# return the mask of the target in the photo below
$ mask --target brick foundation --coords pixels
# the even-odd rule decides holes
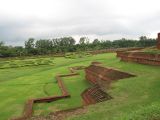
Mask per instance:
[[[118,80],[121,79],[135,76],[135,75],[120,71],[115,69],[103,67],[102,65],[97,65],[93,64],[91,65],[85,69],[86,77],[87,80],[94,84],[99,84],[100,86],[101,82],[106,81],[104,82],[109,83],[114,80]]]
[[[158,65],[159,67],[160,63],[160,54],[149,54],[142,52],[117,52],[117,57],[119,57],[122,61],[131,62],[135,62],[143,64],[156,65]]]

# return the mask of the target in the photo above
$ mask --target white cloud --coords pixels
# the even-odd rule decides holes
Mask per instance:
[[[97,0],[38,0],[0,0],[0,40],[4,40],[7,44],[18,45],[22,45],[26,39],[30,37],[41,38],[47,38],[65,36],[72,36],[78,38],[81,36],[88,36],[92,39],[96,38],[105,39],[117,39],[122,37],[131,38],[137,38],[141,35],[145,35],[153,37],[156,37],[156,33],[159,32],[160,26],[160,13],[159,0]]]

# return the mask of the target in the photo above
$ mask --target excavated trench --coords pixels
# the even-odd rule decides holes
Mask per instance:
[[[92,85],[92,86],[83,91],[81,94],[83,101],[83,106],[82,106],[78,108],[63,110],[51,113],[49,114],[53,117],[54,116],[53,120],[58,120],[65,119],[64,115],[66,117],[74,114],[78,114],[85,113],[86,109],[85,108],[86,105],[95,104],[99,102],[101,102],[112,99],[112,98],[107,92],[103,90],[103,84],[110,85],[112,81],[121,79],[125,78],[134,77],[135,75],[124,72],[117,70],[109,68],[103,67],[101,63],[99,62],[91,62],[93,63],[89,66],[85,68],[84,66],[80,66],[70,67],[69,69],[71,73],[70,74],[62,75],[58,75],[55,77],[57,81],[59,87],[61,91],[62,95],[58,96],[50,96],[42,98],[38,98],[27,100],[26,105],[25,105],[23,114],[21,117],[12,119],[13,120],[25,120],[32,117],[33,111],[33,105],[36,103],[52,102],[57,100],[71,97],[71,96],[63,82],[61,78],[64,77],[66,77],[78,75],[77,70],[85,69],[85,74],[86,80],[90,82]],[[32,118],[33,120],[37,120],[39,118]]]
[[[92,85],[92,86],[83,91],[81,95],[83,100],[83,106],[77,108],[64,110],[51,113],[50,114],[48,117],[52,120],[62,120],[69,116],[74,115],[85,114],[85,113],[87,110],[85,106],[92,104],[97,104],[95,103],[101,102],[112,99],[112,98],[105,90],[104,92],[103,85],[105,84],[110,85],[112,81],[118,80],[131,77],[135,77],[135,75],[128,73],[113,69],[104,67],[102,65],[100,62],[91,62],[93,63],[89,66],[85,68],[86,81],[87,79]]]

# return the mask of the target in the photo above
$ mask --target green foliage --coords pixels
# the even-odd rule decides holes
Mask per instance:
[[[35,47],[39,55],[40,53],[40,55],[47,54],[51,54],[52,48],[53,46],[52,41],[48,40],[37,40],[35,44]]]
[[[0,41],[0,47],[4,45],[4,42],[2,41]]]
[[[81,37],[78,44],[76,44],[76,41],[71,37],[66,37],[50,39],[44,39],[36,40],[36,42],[34,38],[27,39],[29,40],[25,42],[25,48],[24,48],[20,46],[13,47],[11,46],[5,46],[3,42],[0,42],[0,57],[11,57],[22,56],[41,55],[47,55],[61,53],[71,52],[88,51],[93,50],[110,49],[117,48],[136,47],[146,47],[155,46],[156,44],[156,39],[148,38],[146,36],[142,36],[138,39],[140,40],[134,40],[122,38],[122,39],[110,41],[108,40],[100,40],[96,39],[92,42],[90,42],[89,38],[85,37]]]
[[[33,48],[35,47],[34,40],[35,42],[34,38],[29,38],[28,41],[25,41],[25,48],[27,52],[27,54],[31,55],[29,54],[35,55],[36,54],[36,50]]]

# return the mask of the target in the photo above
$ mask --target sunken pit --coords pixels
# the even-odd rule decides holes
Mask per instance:
[[[136,76],[135,75],[124,72],[110,68],[107,68],[103,66],[98,62],[93,62],[91,65],[85,68],[85,74],[86,80],[88,80],[92,85],[92,86],[84,91],[83,92],[81,95],[82,96],[84,105],[94,104],[100,102],[101,102],[112,99],[112,97],[108,94],[104,88],[104,84],[106,84],[106,86],[110,85],[111,82],[117,80],[132,77]]]

